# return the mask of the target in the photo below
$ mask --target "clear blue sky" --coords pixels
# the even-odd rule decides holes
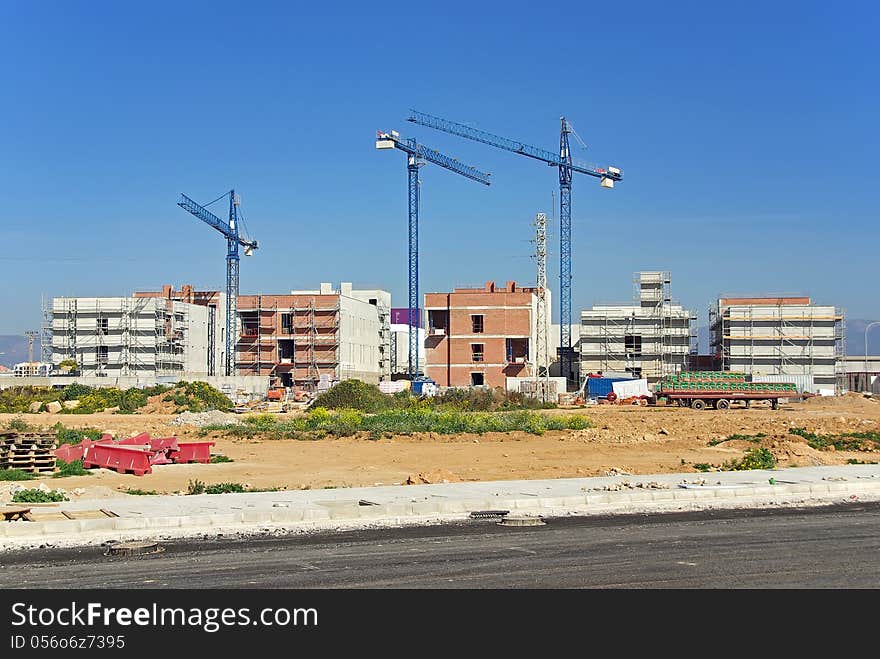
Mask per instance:
[[[576,157],[623,168],[625,181],[610,192],[588,177],[576,177],[573,188],[573,308],[631,297],[633,270],[669,269],[673,277],[673,295],[705,318],[709,302],[720,293],[801,292],[847,309],[849,317],[880,317],[877,288],[880,79],[876,43],[880,12],[874,3],[763,2],[467,3],[387,3],[7,1],[0,6],[0,178],[3,182],[0,333],[20,333],[39,324],[40,295],[120,295],[169,283],[223,288],[225,244],[221,236],[176,206],[180,191],[204,203],[235,186],[251,234],[262,247],[241,266],[241,291],[272,293],[342,281],[391,289],[395,306],[406,306],[406,167],[403,153],[374,150],[375,130],[396,129],[494,175],[490,189],[431,165],[422,170],[421,291],[439,291],[492,279],[534,282],[532,218],[550,207],[557,171],[535,161],[404,122],[410,106],[553,150],[563,113],[590,148]],[[551,224],[550,282],[558,295],[558,228]]]

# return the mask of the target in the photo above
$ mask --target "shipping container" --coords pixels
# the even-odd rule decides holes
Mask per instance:
[[[613,391],[612,384],[615,382],[630,381],[634,378],[606,378],[587,378],[587,393],[589,397],[596,398],[603,398]]]

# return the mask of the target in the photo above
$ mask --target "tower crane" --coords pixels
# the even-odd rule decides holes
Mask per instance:
[[[221,233],[227,238],[226,272],[226,306],[225,375],[236,375],[235,363],[237,312],[237,301],[239,290],[239,245],[243,246],[245,256],[250,256],[258,246],[257,241],[244,238],[239,235],[239,213],[240,197],[236,195],[233,189],[214,200],[211,204],[227,196],[229,197],[229,218],[226,222],[184,194],[180,197],[179,206]]]
[[[409,270],[408,302],[409,306],[408,333],[408,376],[414,380],[418,375],[418,327],[414,333],[413,326],[419,312],[419,266],[418,262],[419,182],[418,169],[428,161],[460,175],[488,186],[491,182],[490,175],[419,143],[413,138],[403,138],[396,130],[389,133],[377,132],[376,149],[398,149],[407,154],[408,188]]]
[[[570,381],[572,376],[571,315],[571,188],[573,172],[585,174],[599,179],[603,188],[613,188],[615,182],[623,180],[621,169],[610,166],[605,168],[576,164],[572,160],[568,137],[573,131],[570,123],[562,116],[558,154],[470,127],[466,125],[427,114],[411,109],[408,121],[516,153],[541,161],[558,168],[560,197],[560,353],[561,373]]]

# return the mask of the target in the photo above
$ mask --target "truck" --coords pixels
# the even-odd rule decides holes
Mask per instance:
[[[747,382],[745,373],[724,371],[686,371],[662,379],[657,385],[655,392],[657,400],[665,400],[666,404],[675,404],[697,410],[702,410],[710,407],[719,410],[727,410],[734,401],[742,401],[747,408],[754,401],[769,401],[773,410],[778,409],[779,399],[805,398],[804,394],[798,392],[796,384],[775,382],[769,383]]]

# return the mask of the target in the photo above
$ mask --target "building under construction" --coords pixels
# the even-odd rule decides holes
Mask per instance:
[[[816,387],[837,388],[842,384],[845,352],[845,313],[836,307],[814,304],[807,296],[755,296],[751,297],[720,297],[709,311],[711,338],[710,346],[722,370],[742,371],[755,377],[782,375],[811,375]]]
[[[321,380],[341,380],[354,378],[374,384],[391,376],[390,292],[376,289],[354,290],[351,283],[343,282],[338,290],[323,282],[318,290],[298,290],[282,295],[240,295],[238,299],[239,335],[237,347],[237,367],[240,375],[268,375],[273,385],[315,392]]]
[[[55,297],[44,313],[51,335],[51,362],[55,368],[63,361],[74,360],[80,375],[106,377],[133,376],[169,376],[187,374],[209,374],[209,312],[207,307],[160,297],[134,297]]]
[[[627,373],[634,377],[655,380],[682,370],[689,352],[695,330],[690,323],[696,320],[696,315],[671,300],[671,273],[656,271],[645,271],[634,274],[634,302],[630,304],[602,304],[581,312],[580,342],[580,377],[592,373]]]

